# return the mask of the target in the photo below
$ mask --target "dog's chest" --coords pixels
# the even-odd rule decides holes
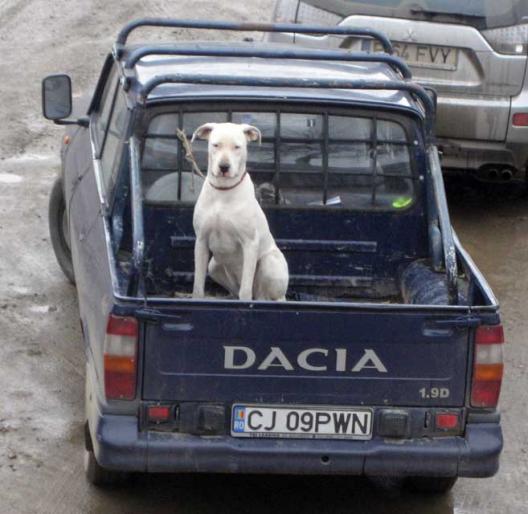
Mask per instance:
[[[216,222],[209,232],[209,247],[213,254],[222,253],[231,253],[237,249],[240,244],[241,239],[237,229],[229,220],[217,220]]]
[[[234,211],[219,210],[213,209],[206,221],[209,248],[214,256],[229,255],[241,251],[244,241],[251,238],[251,234],[254,230],[252,220],[240,212]]]

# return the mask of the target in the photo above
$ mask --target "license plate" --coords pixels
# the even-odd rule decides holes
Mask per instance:
[[[277,406],[234,405],[232,412],[231,435],[235,437],[286,438],[353,439],[366,440],[372,438],[372,409],[348,408]]]
[[[437,46],[422,44],[418,44],[402,42],[393,42],[394,54],[406,61],[410,66],[453,71],[457,71],[458,61],[458,49],[449,47]],[[375,52],[384,52],[383,48],[380,43],[374,40],[372,50]]]

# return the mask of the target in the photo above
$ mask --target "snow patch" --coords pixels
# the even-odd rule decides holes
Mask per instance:
[[[21,182],[23,180],[21,176],[13,174],[5,173],[0,173],[0,183],[8,184],[12,184]]]
[[[13,292],[20,295],[26,295],[30,293],[30,289],[26,287],[20,286],[13,286],[12,289]]]
[[[24,153],[22,154],[18,154],[7,158],[2,161],[5,163],[12,163],[27,162],[46,161],[50,160],[57,159],[56,155],[51,153],[47,154]]]
[[[33,312],[42,314],[43,313],[48,313],[50,309],[51,308],[47,305],[35,305],[30,308],[30,310]]]

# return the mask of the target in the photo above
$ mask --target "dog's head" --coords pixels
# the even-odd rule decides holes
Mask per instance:
[[[193,135],[192,140],[199,139],[208,140],[208,173],[216,178],[234,178],[240,176],[244,173],[246,167],[247,153],[247,143],[254,141],[261,142],[261,133],[259,129],[253,126],[245,124],[221,123],[208,123],[197,128]]]

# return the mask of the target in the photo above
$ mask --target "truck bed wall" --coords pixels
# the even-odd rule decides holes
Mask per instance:
[[[332,296],[337,297],[383,299],[401,296],[398,281],[399,271],[408,264],[418,259],[428,258],[428,249],[426,221],[418,202],[413,207],[401,212],[362,212],[339,210],[275,208],[266,211],[272,233],[286,256],[290,272],[289,297],[304,299],[312,294],[316,297]],[[172,295],[175,291],[190,292],[192,288],[194,261],[193,251],[195,238],[192,223],[193,205],[151,204],[147,202],[144,207],[146,250],[146,279],[147,293],[151,295]],[[125,222],[122,248],[130,247],[130,228]]]

